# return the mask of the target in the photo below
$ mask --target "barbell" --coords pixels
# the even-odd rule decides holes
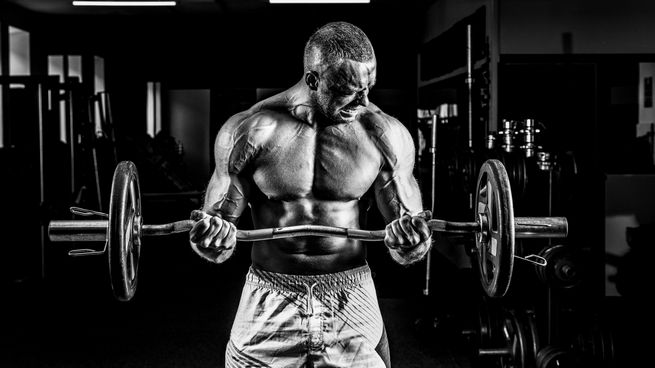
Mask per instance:
[[[477,259],[481,283],[486,294],[492,297],[501,297],[505,295],[511,282],[514,258],[523,259],[545,267],[546,261],[537,255],[522,257],[515,254],[515,238],[567,237],[568,223],[565,217],[514,217],[510,184],[504,166],[497,160],[488,160],[482,165],[478,179],[474,222],[453,222],[436,219],[429,219],[428,226],[432,231],[450,234],[475,234],[476,247],[473,253]],[[78,215],[103,217],[98,220],[54,220],[49,223],[48,229],[49,239],[53,242],[106,242],[103,250],[75,249],[68,252],[72,256],[107,255],[110,279],[114,295],[118,300],[127,301],[134,297],[137,285],[142,236],[158,236],[190,231],[194,224],[194,220],[185,220],[164,224],[143,224],[139,180],[136,166],[131,161],[123,161],[117,165],[113,177],[108,214],[72,207],[71,212]],[[286,227],[248,230],[237,230],[237,241],[257,241],[305,236],[337,237],[368,241],[382,241],[385,236],[385,229],[376,231],[317,225],[298,225]]]

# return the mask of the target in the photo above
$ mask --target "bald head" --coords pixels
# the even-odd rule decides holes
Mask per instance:
[[[320,28],[311,36],[306,44],[304,52],[304,66],[305,72],[313,70],[316,70],[317,66],[324,64],[334,64],[342,60],[347,59],[359,62],[364,62],[375,61],[375,55],[372,45],[364,32],[359,28],[349,23],[343,22],[333,22],[325,25]]]

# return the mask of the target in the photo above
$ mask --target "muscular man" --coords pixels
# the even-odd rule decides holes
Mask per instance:
[[[366,196],[372,192],[387,225],[384,242],[394,260],[404,265],[419,261],[431,247],[431,233],[421,215],[422,205],[418,185],[413,177],[414,147],[410,134],[400,122],[369,102],[368,95],[376,80],[376,58],[370,41],[360,29],[348,23],[338,22],[325,25],[312,35],[305,46],[303,78],[291,88],[231,117],[220,130],[215,141],[215,170],[208,186],[203,209],[191,215],[197,222],[189,234],[192,247],[201,257],[219,264],[230,257],[235,249],[237,220],[247,205],[251,207],[252,220],[256,229],[307,224],[360,228],[360,213],[366,210]],[[386,367],[390,366],[387,340],[363,243],[350,239],[307,236],[259,242],[252,246],[252,260],[226,351],[226,367]]]

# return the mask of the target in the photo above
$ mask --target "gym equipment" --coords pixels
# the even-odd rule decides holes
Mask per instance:
[[[540,345],[536,327],[535,316],[532,311],[527,311],[524,315],[516,311],[506,310],[500,328],[500,335],[497,335],[499,329],[493,329],[490,331],[491,339],[503,346],[496,348],[480,348],[477,354],[481,357],[499,357],[500,367],[515,368],[533,367],[535,364]]]
[[[536,363],[536,368],[554,368],[579,367],[580,365],[576,363],[575,355],[568,349],[562,346],[550,345],[540,350],[537,354]]]
[[[476,248],[473,253],[477,256],[482,285],[486,293],[492,297],[503,297],[510,285],[514,257],[545,266],[545,260],[537,255],[522,257],[515,254],[514,238],[546,238],[567,236],[568,224],[565,217],[514,217],[509,182],[503,165],[498,160],[488,160],[482,167],[478,181],[475,222],[452,222],[436,219],[428,220],[428,226],[433,231],[454,234],[476,234]],[[109,214],[76,208],[70,209],[73,213],[86,216],[98,215],[105,218],[100,220],[61,220],[51,221],[48,228],[50,240],[54,242],[79,242],[92,241],[105,242],[105,250],[75,249],[68,253],[72,256],[108,255],[108,263],[112,288],[116,298],[122,301],[130,300],[136,291],[141,242],[141,236],[159,236],[189,231],[195,222],[191,220],[184,220],[166,224],[144,225],[141,210],[139,180],[136,166],[131,161],[123,161],[117,165],[113,178]],[[299,225],[286,227],[237,231],[237,241],[257,241],[304,236],[339,237],[368,241],[382,241],[385,236],[385,230],[374,231],[317,225]]]
[[[614,332],[610,325],[606,322],[597,319],[581,328],[576,335],[571,345],[572,351],[578,355],[582,361],[586,362],[588,367],[603,367],[614,366],[616,362],[616,350]]]
[[[517,133],[522,136],[522,144],[519,148],[522,150],[526,157],[533,157],[537,151],[543,147],[536,144],[536,137],[542,131],[536,125],[535,119],[528,118],[523,120],[520,128]]]
[[[524,197],[527,190],[528,182],[528,164],[525,157],[519,153],[515,152],[507,152],[501,151],[496,154],[508,172],[508,174],[512,188],[513,197],[516,201]]]
[[[583,272],[580,260],[581,257],[574,252],[571,247],[560,244],[542,249],[538,255],[546,259],[547,265],[543,267],[534,267],[539,280],[549,287],[556,288],[571,288],[577,286],[581,281]]]
[[[498,331],[502,322],[503,309],[496,303],[502,299],[491,299],[484,295],[480,295],[480,299],[476,304],[475,312],[472,317],[473,324],[465,326],[461,331],[461,334],[467,344],[471,345],[472,349],[471,353],[477,357],[494,354],[484,354],[489,352],[488,347],[499,345],[495,339]],[[479,351],[484,348],[482,355]]]

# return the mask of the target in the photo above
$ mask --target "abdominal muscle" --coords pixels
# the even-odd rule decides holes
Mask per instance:
[[[301,236],[253,243],[251,257],[254,266],[268,271],[291,274],[316,274],[338,272],[354,268],[365,264],[365,250],[363,244],[356,240],[332,237]],[[251,205],[254,228],[273,228],[308,224],[352,228],[359,228],[359,204],[357,200],[345,201],[329,201],[304,198],[290,201],[266,200]]]

